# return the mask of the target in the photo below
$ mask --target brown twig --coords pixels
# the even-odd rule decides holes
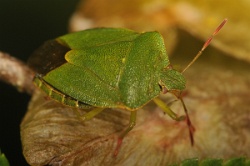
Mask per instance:
[[[34,90],[34,85],[32,84],[33,74],[34,76],[33,72],[26,64],[19,60],[13,57],[6,53],[0,52],[0,80],[9,84],[10,84],[18,89],[19,91],[29,93],[27,94],[32,94]]]

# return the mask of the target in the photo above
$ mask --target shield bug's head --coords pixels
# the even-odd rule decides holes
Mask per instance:
[[[175,92],[184,90],[185,88],[186,81],[182,74],[178,71],[174,69],[173,69],[172,65],[167,65],[169,66],[165,67],[162,73],[160,82],[159,84],[161,88],[163,93],[171,92],[173,93]]]

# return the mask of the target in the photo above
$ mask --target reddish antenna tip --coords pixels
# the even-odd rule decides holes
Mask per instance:
[[[204,44],[201,50],[202,51],[210,44],[214,36],[220,31],[227,21],[227,19],[224,19],[221,23],[216,29],[213,33]]]
[[[227,18],[225,19],[224,19],[222,23],[217,27],[213,34],[213,36],[216,35],[225,24],[227,22]]]
[[[227,19],[224,19],[221,23],[215,30],[212,34],[207,40],[204,44],[202,48],[201,49],[190,63],[183,69],[182,73],[186,71],[186,69],[188,69],[198,58],[207,47],[211,42],[214,36],[220,31],[227,21]]]

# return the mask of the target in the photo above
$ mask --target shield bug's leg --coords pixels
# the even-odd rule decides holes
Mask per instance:
[[[185,116],[182,116],[178,117],[176,113],[173,112],[163,101],[158,98],[154,98],[153,101],[167,114],[173,119],[179,121],[184,120],[185,118]]]
[[[126,135],[128,132],[132,130],[136,123],[136,115],[137,111],[132,111],[130,115],[130,120],[128,128],[123,132],[122,133],[118,138],[118,140],[116,148],[114,154],[114,156],[117,156],[118,153],[122,143],[123,139]]]
[[[83,121],[92,119],[92,118],[104,110],[106,108],[94,108],[94,109],[87,113],[82,116],[81,116],[77,110],[76,109],[77,115],[82,119],[80,120],[84,120]]]
[[[186,115],[186,119],[189,130],[190,139],[192,147],[194,144],[194,140],[193,136],[195,129],[191,122],[191,120],[190,120],[186,106],[182,98],[183,97],[179,97],[180,100],[182,104]]]

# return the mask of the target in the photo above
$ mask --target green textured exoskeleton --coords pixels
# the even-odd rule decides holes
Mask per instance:
[[[118,28],[96,28],[65,35],[47,42],[34,53],[29,59],[30,65],[37,73],[34,82],[39,87],[49,96],[57,101],[69,106],[82,109],[93,108],[90,112],[86,113],[82,118],[83,120],[90,119],[106,108],[116,108],[131,111],[130,123],[128,128],[120,135],[115,153],[117,154],[123,138],[134,126],[136,121],[136,111],[152,100],[159,106],[172,118],[176,120],[182,120],[186,117],[178,117],[164,102],[157,98],[162,93],[171,92],[181,100],[185,110],[189,128],[192,144],[193,142],[193,128],[190,121],[183,101],[180,96],[181,91],[185,88],[185,80],[182,74],[171,67],[166,51],[163,38],[158,32],[152,32],[138,33],[130,30]]]

